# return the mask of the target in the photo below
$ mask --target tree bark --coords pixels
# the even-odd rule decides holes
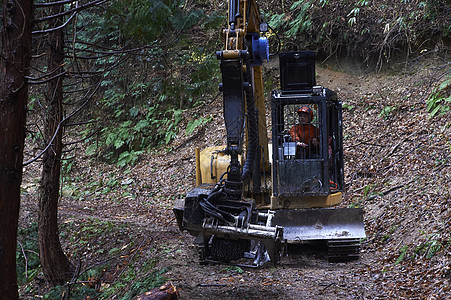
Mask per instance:
[[[49,32],[48,41],[49,50],[48,67],[48,72],[61,75],[48,82],[47,106],[46,119],[44,133],[44,139],[50,146],[43,156],[43,165],[39,195],[38,235],[39,237],[40,261],[46,278],[54,286],[63,284],[70,279],[73,273],[73,267],[62,249],[59,238],[58,223],[58,205],[60,184],[61,159],[63,146],[62,137],[63,101],[63,91],[62,87],[63,79],[64,50],[63,45],[64,38],[62,29]],[[51,28],[55,28],[61,25],[63,22],[62,17],[54,20],[50,25]],[[57,14],[63,11],[63,6],[54,6],[51,10],[51,14]]]
[[[16,255],[18,222],[20,205],[20,188],[22,177],[23,152],[26,122],[26,107],[28,96],[28,87],[24,76],[28,75],[30,58],[31,38],[31,18],[33,1],[23,0],[4,0],[3,5],[3,26],[1,34],[0,75],[0,202],[0,299],[18,299],[18,289],[16,273]]]

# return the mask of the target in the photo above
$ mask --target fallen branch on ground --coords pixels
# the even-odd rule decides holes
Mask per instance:
[[[368,197],[363,201],[366,201],[371,200],[376,198],[379,196],[385,196],[391,192],[392,192],[399,189],[404,187],[417,180],[417,178],[416,178],[404,184],[399,185],[391,188],[385,191],[372,195]]]

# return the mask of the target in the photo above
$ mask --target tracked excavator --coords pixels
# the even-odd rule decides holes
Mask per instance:
[[[280,89],[273,91],[271,97],[271,139],[268,139],[262,71],[262,64],[269,59],[269,43],[265,35],[269,25],[262,20],[255,0],[228,0],[228,26],[223,31],[224,49],[217,52],[222,79],[219,86],[223,96],[223,112],[227,137],[226,144],[195,151],[196,161],[196,187],[188,193],[184,199],[177,200],[173,208],[180,230],[190,232],[198,249],[200,263],[228,263],[250,266],[261,266],[268,262],[279,263],[289,245],[322,242],[327,248],[327,256],[330,261],[344,261],[359,258],[360,242],[365,236],[363,224],[363,211],[359,208],[338,208],[344,189],[342,118],[342,106],[335,92],[316,84],[315,71],[315,52],[305,51],[279,53],[280,79]]]

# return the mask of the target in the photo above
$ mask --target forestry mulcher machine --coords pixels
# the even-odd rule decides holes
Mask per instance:
[[[279,53],[281,89],[272,92],[271,108],[272,144],[268,142],[262,74],[262,63],[269,59],[268,39],[261,35],[268,30],[268,25],[262,21],[255,0],[230,0],[228,8],[228,28],[223,30],[225,49],[217,52],[222,75],[223,111],[227,135],[227,145],[196,149],[196,188],[175,203],[174,211],[180,230],[185,230],[195,237],[194,242],[198,247],[200,263],[212,262],[231,263],[242,265],[260,266],[269,261],[278,263],[288,244],[303,244],[320,241],[327,245],[329,261],[340,261],[358,258],[360,250],[360,240],[365,237],[362,209],[356,208],[333,208],[341,202],[344,185],[341,102],[337,98],[336,93],[326,88],[316,85],[314,53],[310,51]],[[304,119],[304,124],[295,124]],[[308,117],[300,118],[305,112]]]

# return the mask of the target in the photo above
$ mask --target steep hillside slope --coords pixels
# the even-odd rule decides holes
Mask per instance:
[[[397,74],[380,74],[354,75],[330,68],[326,65],[317,67],[318,83],[337,91],[344,105],[345,167],[347,189],[343,206],[360,206],[364,208],[365,227],[368,238],[364,241],[361,260],[355,262],[334,264],[329,263],[320,255],[309,252],[283,260],[280,266],[249,270],[222,265],[199,266],[191,235],[179,232],[172,211],[174,200],[185,195],[195,184],[194,148],[222,144],[225,140],[225,130],[222,118],[222,100],[219,95],[213,99],[205,99],[207,104],[186,112],[177,140],[167,148],[143,156],[135,166],[125,170],[98,162],[94,163],[81,157],[73,164],[69,175],[73,179],[64,186],[60,211],[64,248],[73,262],[81,259],[83,270],[106,260],[117,265],[105,270],[105,274],[95,280],[100,292],[117,282],[129,263],[123,261],[127,257],[135,258],[134,268],[137,278],[147,270],[141,255],[157,262],[156,267],[181,290],[182,299],[227,299],[231,297],[251,299],[392,299],[443,299],[450,292],[451,268],[451,112],[430,119],[425,104],[434,86],[449,77],[449,64],[435,59]],[[29,167],[24,185],[25,194],[23,199],[21,223],[27,223],[35,219],[36,207],[35,191],[37,172]],[[211,121],[195,129],[188,137],[184,128],[190,119],[211,116]],[[88,222],[98,222],[101,236],[82,231],[76,226]],[[270,65],[277,65],[273,61],[266,70],[266,80],[276,82],[277,74]],[[127,251],[133,247],[133,254],[110,257],[115,250]],[[124,294],[128,289],[126,284],[121,290]],[[87,241],[81,245],[76,239]],[[42,286],[42,281],[37,280],[36,284]]]

